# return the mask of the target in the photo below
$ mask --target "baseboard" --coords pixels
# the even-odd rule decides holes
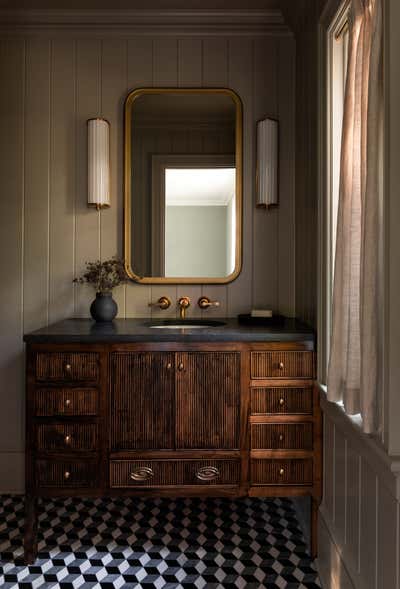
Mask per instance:
[[[357,589],[352,580],[342,559],[340,551],[320,510],[318,521],[318,557],[317,562],[320,579],[323,589]]]
[[[25,456],[23,452],[0,452],[0,494],[20,494],[24,492],[24,470]]]

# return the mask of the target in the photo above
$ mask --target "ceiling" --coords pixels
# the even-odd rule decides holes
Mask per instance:
[[[280,0],[0,0],[0,9],[7,9],[11,10],[20,9],[109,9],[115,10],[142,9],[210,9],[275,9],[280,7]]]

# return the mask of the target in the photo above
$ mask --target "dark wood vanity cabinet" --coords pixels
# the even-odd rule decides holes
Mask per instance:
[[[321,493],[321,423],[318,395],[314,386],[315,355],[312,341],[262,342],[143,342],[47,343],[27,342],[27,450],[26,471],[27,521],[25,535],[25,559],[32,563],[36,553],[35,528],[36,524],[35,503],[38,497],[52,496],[121,494],[183,496],[187,495],[266,496],[311,495],[313,508],[313,531],[312,552],[316,552],[315,532],[317,508]]]
[[[111,450],[140,450],[239,449],[240,370],[240,353],[215,351],[177,352],[151,352],[119,351],[110,353],[110,402]]]

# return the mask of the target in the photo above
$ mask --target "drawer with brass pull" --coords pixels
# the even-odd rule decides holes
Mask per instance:
[[[313,411],[313,391],[312,387],[256,387],[251,389],[250,393],[251,399],[251,414],[255,415],[266,414],[283,414],[281,415],[296,414],[311,415]]]
[[[86,381],[97,382],[99,375],[99,355],[94,352],[38,352],[36,356],[36,381]]]
[[[110,464],[110,487],[117,488],[141,486],[146,487],[158,487],[178,485],[238,485],[240,480],[240,460],[236,459],[198,460],[172,459],[158,460],[112,460]]]
[[[98,390],[91,388],[60,388],[37,388],[34,394],[34,410],[36,416],[50,417],[55,416],[93,416],[97,415],[98,409]]]
[[[266,424],[254,423],[251,426],[251,449],[263,449],[267,450],[274,449],[280,449],[313,450],[313,427],[312,423],[270,423]]]
[[[37,451],[87,451],[89,452],[97,450],[97,424],[89,423],[65,423],[61,424],[39,424],[37,427]]]
[[[251,472],[251,485],[312,485],[313,481],[313,459],[252,459],[250,468]]]
[[[314,377],[314,356],[313,352],[303,351],[253,351],[251,354],[251,379],[282,378],[308,378],[310,379]]]
[[[81,487],[88,487],[92,488],[98,486],[98,471],[99,473],[98,463],[94,461],[63,461],[41,460],[36,460],[35,465],[35,470],[36,482],[39,487],[56,487],[60,488]]]

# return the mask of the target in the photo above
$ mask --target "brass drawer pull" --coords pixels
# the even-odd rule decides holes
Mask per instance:
[[[67,480],[70,478],[71,474],[69,471],[65,471],[64,475],[64,479]]]
[[[68,407],[71,405],[71,401],[70,399],[66,399],[65,402],[65,406]]]
[[[282,406],[283,406],[285,402],[284,398],[280,398],[279,401],[279,405]]]
[[[136,468],[130,475],[130,478],[135,481],[144,481],[148,480],[154,476],[153,470],[149,467],[143,466]]]
[[[168,362],[166,366],[166,367],[169,371],[172,367],[172,363],[170,362]]]
[[[68,373],[71,373],[72,368],[71,364],[66,364],[64,368],[66,369],[64,370]]]
[[[204,466],[206,467],[202,467],[197,471],[196,476],[197,479],[203,481],[212,481],[217,479],[220,475],[219,471],[216,467],[212,466]]]
[[[181,363],[179,363],[178,368],[179,371],[183,371],[184,369],[184,365],[181,361]]]
[[[282,442],[284,438],[283,434],[280,434],[279,437],[279,441]]]
[[[64,439],[66,445],[69,445],[71,442],[71,437],[70,435],[66,435]]]
[[[283,370],[284,368],[284,363],[281,361],[278,366],[280,370]]]
[[[279,473],[280,476],[283,476],[285,472],[283,468],[280,468]]]

